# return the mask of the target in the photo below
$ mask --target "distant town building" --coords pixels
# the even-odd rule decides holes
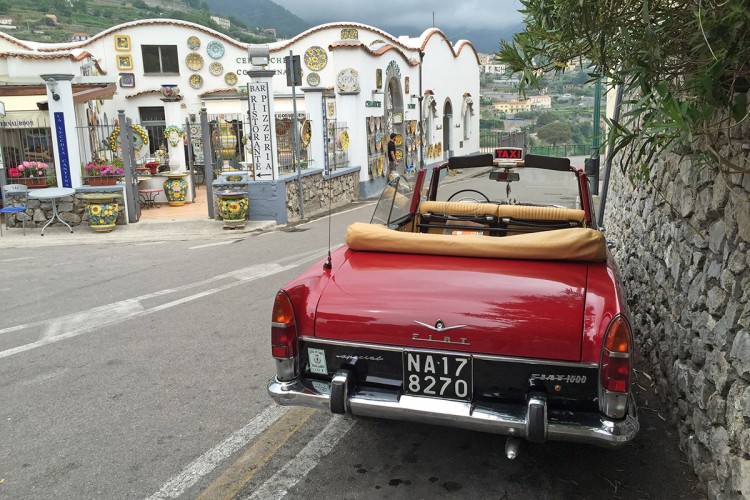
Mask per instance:
[[[506,73],[507,67],[505,64],[498,64],[493,54],[479,54],[480,68],[480,74],[491,74],[502,75]]]
[[[229,29],[231,25],[231,23],[229,19],[220,17],[218,16],[210,16],[211,20],[213,21],[219,26],[224,29]]]
[[[275,28],[267,28],[263,31],[265,31],[270,34],[275,38],[277,37],[277,32]]]
[[[12,18],[0,18],[0,25],[7,26],[14,24]]]
[[[514,114],[520,112],[526,111],[530,111],[532,107],[531,101],[527,99],[528,100],[514,100],[510,101],[498,102],[493,103],[493,107],[494,107],[496,111],[501,112],[508,114]]]
[[[53,14],[46,14],[45,17],[47,19],[51,21],[53,22],[51,23],[57,24],[57,16]]]
[[[528,96],[528,99],[531,103],[531,109],[548,109],[552,107],[551,105],[552,97],[549,95],[536,95],[534,96]]]
[[[90,37],[90,35],[85,33],[74,33],[71,37],[71,41],[75,42],[88,40]]]

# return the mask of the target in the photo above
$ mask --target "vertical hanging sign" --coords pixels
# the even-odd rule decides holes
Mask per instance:
[[[60,175],[62,182],[62,187],[72,188],[72,183],[66,134],[64,116],[64,112],[54,112],[54,118],[57,141],[60,171]]]
[[[272,148],[272,133],[271,122],[270,99],[268,82],[248,83],[248,98],[255,176],[260,179],[266,177],[274,179],[274,161],[275,153]]]

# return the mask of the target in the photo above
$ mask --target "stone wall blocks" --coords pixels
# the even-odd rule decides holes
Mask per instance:
[[[725,206],[728,200],[729,194],[729,190],[727,186],[726,181],[719,175],[715,180],[713,184],[712,201],[711,208],[714,210],[722,210]]]
[[[705,305],[705,275],[701,272],[696,275],[689,288],[688,295],[688,303],[692,310],[699,310],[701,307]]]
[[[717,317],[723,314],[729,295],[725,290],[718,286],[715,286],[709,290],[706,300],[706,306],[708,307],[709,313]]]
[[[46,216],[41,208],[35,208],[33,214],[33,219],[32,219],[35,223],[38,222],[43,222],[47,220]]]
[[[734,213],[737,223],[739,237],[746,242],[750,242],[750,202],[746,199],[739,200],[733,196],[728,204],[736,206]]]
[[[738,248],[738,249],[731,253],[728,260],[727,267],[732,273],[736,274],[740,274],[744,272],[748,267],[747,260],[750,256],[747,250],[743,250]]]
[[[688,460],[701,481],[706,482],[716,479],[715,471],[712,463],[711,462],[711,455],[707,447],[702,444],[695,439],[688,440],[687,449]]]
[[[713,383],[715,387],[722,395],[726,394],[734,380],[736,380],[736,374],[729,363],[726,359],[724,353],[718,350],[715,350],[708,353],[706,357],[706,361],[704,365],[704,371],[707,380]]]
[[[723,220],[718,220],[709,226],[709,249],[715,253],[720,253],[723,251],[723,247],[726,237],[726,226]]]
[[[712,424],[717,425],[726,425],[726,400],[716,391],[709,395],[706,407],[707,412],[706,412]]]
[[[706,360],[707,350],[706,345],[700,337],[694,337],[691,342],[690,352],[692,361],[698,366],[704,365]]]
[[[750,329],[750,302],[747,302],[740,316],[737,321],[738,324],[744,328]]]
[[[750,381],[750,335],[747,330],[741,330],[734,338],[730,352],[730,357],[733,367],[739,376],[748,381]],[[746,416],[750,417],[750,413]]]
[[[730,458],[730,466],[732,471],[731,486],[733,491],[732,494],[741,495],[737,498],[746,498],[750,497],[750,459],[734,456]]]
[[[707,265],[705,270],[706,278],[711,279],[719,279],[724,268],[722,262],[718,259],[717,259],[712,255],[713,258],[710,258]]]

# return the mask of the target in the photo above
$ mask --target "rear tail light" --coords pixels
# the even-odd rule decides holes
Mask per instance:
[[[297,355],[297,347],[298,333],[293,309],[291,301],[288,296],[284,291],[279,291],[276,296],[273,308],[271,329],[272,337],[272,356],[275,358],[282,358],[287,359]]]
[[[616,316],[610,323],[605,334],[600,363],[600,406],[603,412],[612,418],[620,418],[624,416],[627,409],[627,396],[629,392],[632,369],[632,336],[630,327],[626,319],[622,316]]]

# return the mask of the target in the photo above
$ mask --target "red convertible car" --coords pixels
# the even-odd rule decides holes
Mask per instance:
[[[418,171],[411,182],[398,176],[390,180],[377,205],[371,223],[356,223],[348,227],[345,244],[288,284],[276,296],[272,314],[272,352],[277,368],[267,388],[276,403],[325,409],[335,413],[423,422],[508,435],[506,455],[516,457],[521,437],[534,442],[564,440],[615,448],[632,440],[640,429],[631,387],[633,339],[625,301],[605,238],[598,227],[586,175],[565,159],[527,155],[523,161],[498,160],[508,152],[490,154],[456,157],[432,169]]]

